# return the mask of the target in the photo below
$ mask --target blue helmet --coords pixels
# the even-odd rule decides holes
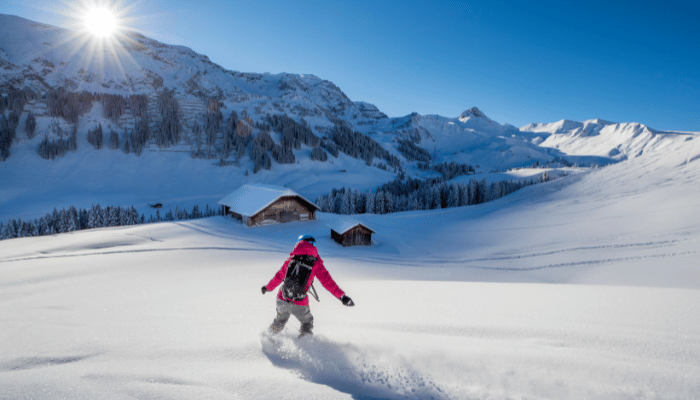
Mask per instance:
[[[311,244],[315,244],[315,238],[312,236],[308,234],[304,234],[304,235],[299,236],[298,241],[299,242],[303,240],[304,241],[310,242]]]

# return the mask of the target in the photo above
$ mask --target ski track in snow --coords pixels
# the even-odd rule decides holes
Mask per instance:
[[[4,263],[26,261],[46,259],[82,257],[119,254],[136,253],[163,252],[178,251],[190,251],[197,250],[206,251],[210,250],[225,251],[240,251],[253,252],[258,251],[273,252],[276,250],[262,249],[241,248],[233,247],[180,247],[178,248],[139,249],[98,252],[75,254],[70,254],[52,255],[28,257],[3,260],[0,260],[0,263]],[[283,253],[285,251],[278,251]]]
[[[516,255],[487,257],[471,259],[453,260],[434,258],[430,258],[429,263],[447,267],[451,266],[478,269],[504,271],[531,271],[554,268],[572,267],[636,261],[650,259],[696,256],[700,251],[688,251],[637,256],[576,261],[525,267],[511,267],[476,265],[470,265],[470,263],[484,263],[498,261],[510,261],[564,254],[569,255],[574,253],[597,252],[603,250],[642,249],[643,248],[666,248],[697,241],[693,239],[686,240],[673,240],[626,244],[576,247],[565,249]],[[426,264],[424,260],[418,261],[414,258],[408,259],[402,259],[400,263],[396,263],[396,258],[385,258],[376,256],[371,258],[357,258],[369,262],[380,260],[382,263],[406,266],[421,266]]]
[[[469,265],[473,263],[481,263],[497,261],[508,261],[572,253],[647,247],[662,248],[695,241],[690,240],[672,240],[652,242],[596,246],[586,246],[550,251],[508,256],[501,256],[461,260],[449,260],[431,259],[430,263],[446,267],[460,267],[483,270],[504,271],[520,271],[524,272],[560,268],[580,267],[618,263],[626,263],[645,260],[697,256],[700,252],[696,250],[690,251],[612,258],[584,260],[532,266],[512,267],[480,265]],[[207,246],[205,247],[189,247],[145,249],[119,250],[74,254],[47,255],[0,260],[0,263],[6,263],[47,259],[82,257],[135,253],[165,252],[180,251],[236,251],[251,252],[260,251],[286,253],[286,250],[261,249],[238,247]],[[382,262],[405,266],[419,266],[425,263],[413,259],[404,258],[398,264],[395,259],[387,259]],[[364,260],[364,262],[377,261],[380,257]],[[360,256],[357,260],[363,260]]]
[[[509,260],[513,260],[544,256],[566,253],[602,250],[612,250],[629,248],[648,247],[666,247],[696,240],[687,240],[683,241],[677,240],[669,240],[667,241],[651,242],[627,244],[606,245],[596,246],[587,246],[564,249],[545,252],[532,253],[521,255],[517,255],[485,258],[465,260],[462,262],[477,262],[486,261]]]
[[[361,347],[348,343],[337,343],[319,335],[298,339],[286,334],[272,335],[266,331],[260,334],[263,353],[277,366],[296,371],[302,378],[315,383],[329,386],[339,391],[350,394],[357,399],[446,399],[451,398],[446,390],[428,373],[419,370],[401,355],[383,347]]]
[[[532,271],[545,269],[571,267],[575,267],[591,265],[598,265],[614,263],[631,262],[652,259],[666,258],[685,257],[700,254],[700,251],[686,251],[688,252],[660,254],[641,256],[591,260],[572,262],[545,265],[530,267],[493,267],[483,266],[461,265],[467,268],[504,271]]]

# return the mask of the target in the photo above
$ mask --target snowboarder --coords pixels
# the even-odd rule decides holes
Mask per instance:
[[[277,295],[276,307],[277,315],[270,327],[272,333],[280,333],[292,314],[301,322],[300,337],[312,334],[313,324],[313,317],[310,311],[307,293],[312,285],[314,278],[318,279],[325,288],[346,306],[354,306],[354,302],[340,289],[326,269],[314,245],[315,239],[309,235],[301,235],[289,257],[268,284],[262,287],[262,295],[275,289],[279,284],[283,283]]]

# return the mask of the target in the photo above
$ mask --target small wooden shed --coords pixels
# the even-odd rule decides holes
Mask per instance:
[[[358,222],[343,222],[331,230],[331,237],[337,242],[346,247],[348,246],[361,245],[371,245],[372,241],[371,235],[376,232],[363,224]]]
[[[233,218],[239,220],[248,226],[256,226],[296,221],[315,220],[315,214],[319,207],[292,190],[284,187],[261,184],[246,184],[218,202],[221,206],[223,215],[229,215]]]

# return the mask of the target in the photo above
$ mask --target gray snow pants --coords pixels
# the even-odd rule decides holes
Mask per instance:
[[[297,305],[291,302],[287,302],[277,299],[276,307],[277,315],[270,327],[273,333],[279,333],[283,329],[290,317],[290,315],[294,315],[301,323],[300,333],[304,334],[308,334],[312,333],[313,325],[313,317],[308,306],[303,306]]]

